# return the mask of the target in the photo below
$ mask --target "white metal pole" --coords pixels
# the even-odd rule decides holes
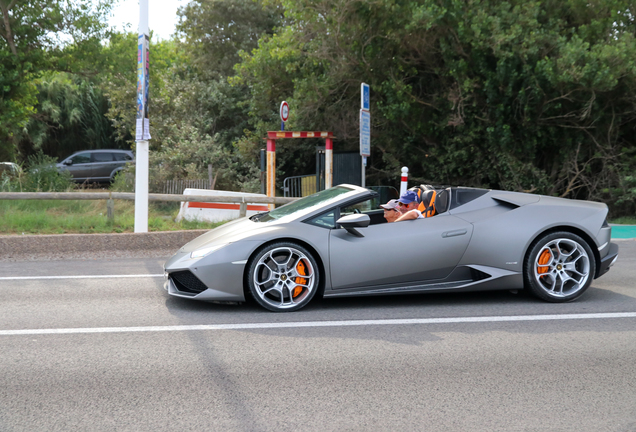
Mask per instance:
[[[142,111],[137,116],[137,128],[135,166],[136,177],[135,182],[135,200],[134,233],[144,233],[148,231],[149,153],[149,147],[148,138],[150,138],[148,129],[149,123],[147,117],[147,89],[149,80],[147,75],[149,70],[146,46],[146,41],[149,37],[148,14],[148,0],[139,0],[140,9],[139,22],[139,41],[142,42],[138,60],[138,92],[141,92],[142,106],[137,108]],[[140,95],[138,93],[138,104]]]
[[[135,164],[136,176],[135,199],[135,206],[134,233],[143,233],[148,232],[148,205],[149,183],[149,142],[145,140],[136,142],[136,159]]]

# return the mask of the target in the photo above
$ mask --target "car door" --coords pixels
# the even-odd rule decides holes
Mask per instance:
[[[357,229],[364,237],[358,237],[341,228],[331,230],[329,252],[332,286],[334,290],[367,287],[371,288],[386,284],[407,285],[446,278],[460,260],[469,244],[473,228],[470,223],[449,214],[443,214],[429,218],[390,223],[379,224]]]
[[[117,162],[114,160],[113,153],[109,152],[93,152],[91,156],[93,164],[91,177],[95,180],[106,180],[110,178],[110,175],[117,165]]]
[[[82,152],[75,155],[68,159],[64,162],[65,168],[71,173],[72,177],[76,180],[82,181],[90,178],[91,174],[91,156],[90,152]]]

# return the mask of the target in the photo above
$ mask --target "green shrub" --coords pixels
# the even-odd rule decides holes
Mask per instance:
[[[59,172],[56,166],[57,160],[40,152],[27,158],[27,169],[13,178],[3,174],[0,180],[0,190],[6,192],[59,192],[71,190],[74,185],[71,174],[67,171]]]

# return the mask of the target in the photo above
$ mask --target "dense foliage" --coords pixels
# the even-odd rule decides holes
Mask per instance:
[[[100,42],[105,35],[105,17],[110,9],[112,0],[0,0],[0,13],[3,17],[0,21],[0,156],[3,160],[16,156],[16,148],[24,127],[37,112],[38,96],[37,81],[43,72],[53,70],[83,73],[96,72],[89,59],[100,49]]]
[[[273,37],[262,40],[258,50],[244,56],[237,81],[251,86],[252,121],[260,136],[266,128],[274,127],[273,108],[279,99],[291,101],[293,129],[329,129],[335,131],[339,148],[356,149],[358,140],[357,117],[360,81],[370,83],[372,91],[372,158],[368,173],[371,184],[395,178],[401,165],[409,166],[412,179],[428,183],[460,184],[536,192],[571,197],[611,200],[629,191],[636,154],[633,140],[636,124],[636,50],[633,8],[627,1],[433,1],[405,2],[393,0],[291,0],[283,2],[288,23]],[[633,203],[623,200],[624,210],[634,211]],[[257,140],[246,143],[258,147]]]
[[[279,129],[278,105],[286,99],[292,108],[287,130],[332,130],[336,136],[336,150],[357,150],[360,82],[371,84],[372,152],[367,171],[367,184],[397,184],[400,166],[409,166],[412,181],[439,184],[461,184],[607,201],[616,215],[636,213],[636,145],[636,27],[634,6],[630,0],[547,0],[543,1],[441,0],[193,0],[179,10],[180,22],[174,39],[151,43],[151,182],[156,190],[165,179],[207,177],[207,165],[212,165],[218,188],[252,190],[258,187],[258,157],[266,131]],[[135,147],[132,137],[134,121],[136,35],[132,33],[103,33],[102,15],[109,2],[92,7],[82,0],[43,2],[14,1],[10,13],[15,49],[0,24],[0,157],[7,158],[17,149],[16,160],[40,149],[53,156],[88,147]],[[278,178],[314,172],[314,142],[288,140],[277,144]],[[52,24],[37,34],[17,23],[32,23],[35,16],[47,16]],[[84,18],[71,28],[58,18],[62,10]],[[53,44],[50,38],[58,34],[75,35],[64,44]],[[0,0],[0,9],[5,13],[9,1]]]

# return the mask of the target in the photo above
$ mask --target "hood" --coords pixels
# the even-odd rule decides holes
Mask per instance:
[[[179,252],[191,252],[204,246],[213,245],[217,243],[230,243],[236,241],[254,233],[269,228],[270,224],[266,224],[255,222],[247,218],[241,218],[222,225],[205,233],[191,241],[182,247]]]

